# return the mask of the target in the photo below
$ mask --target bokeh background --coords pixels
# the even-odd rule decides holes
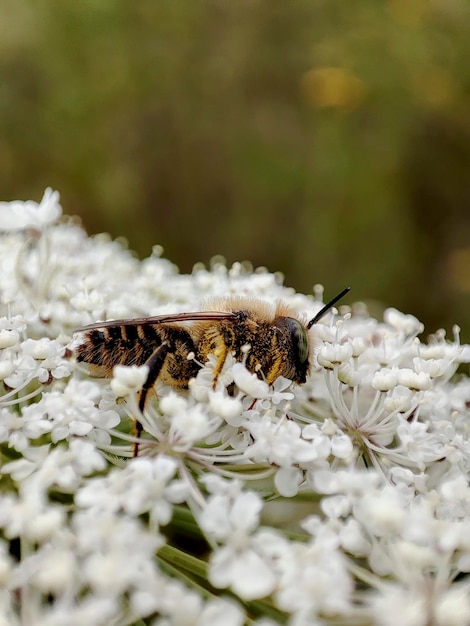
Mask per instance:
[[[103,231],[125,236],[139,256],[148,256],[154,243],[164,246],[164,254],[184,272],[220,253],[230,262],[246,259],[284,274],[286,284],[309,294],[315,282],[325,284],[327,298],[349,284],[353,289],[350,300],[366,300],[373,312],[390,304],[420,317],[429,332],[460,323],[465,341],[470,341],[470,5],[466,0],[35,0],[0,0],[0,199],[40,199],[46,185],[59,190],[66,213],[79,215],[90,233]]]

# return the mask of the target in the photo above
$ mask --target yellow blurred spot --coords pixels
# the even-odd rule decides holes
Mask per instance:
[[[429,9],[429,0],[389,0],[387,4],[389,12],[396,22],[409,27],[419,27],[424,19],[426,11]]]
[[[451,251],[448,260],[448,271],[449,277],[453,285],[460,291],[466,293],[470,293],[470,247],[466,248],[462,248]]]
[[[310,105],[319,108],[339,108],[352,110],[358,107],[361,103],[365,94],[365,90],[364,83],[352,73],[343,68],[337,67],[318,67],[310,70],[304,74],[301,80],[301,91],[304,98]]]
[[[438,67],[431,67],[421,72],[412,74],[412,90],[416,101],[421,104],[434,108],[439,109],[443,108],[454,100],[456,88],[454,79],[450,73]]]

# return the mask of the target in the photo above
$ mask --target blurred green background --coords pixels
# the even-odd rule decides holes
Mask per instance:
[[[470,6],[467,0],[244,0],[0,0],[0,199],[40,199],[46,185],[59,190],[66,213],[80,215],[88,231],[124,235],[140,256],[148,256],[154,243],[162,244],[166,255],[186,273],[196,263],[221,253],[229,262],[246,259],[285,274],[287,284],[308,293],[317,281],[325,285],[327,298],[348,284],[354,289],[349,300],[366,300],[377,314],[380,305],[392,305],[418,316],[430,331],[460,323],[465,341],[470,341]]]

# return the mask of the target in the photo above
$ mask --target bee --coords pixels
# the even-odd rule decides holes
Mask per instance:
[[[261,300],[243,297],[231,297],[213,300],[209,310],[132,319],[112,320],[93,323],[78,329],[86,333],[83,342],[77,347],[77,360],[91,365],[97,375],[110,378],[114,365],[148,365],[148,375],[139,395],[138,403],[140,411],[144,410],[149,392],[157,382],[179,389],[185,389],[212,354],[216,359],[213,385],[214,389],[228,355],[232,354],[237,361],[244,361],[248,370],[256,374],[271,385],[280,375],[298,384],[305,383],[311,367],[312,353],[312,341],[308,331],[349,291],[349,287],[342,291],[320,310],[310,321],[306,322],[281,301],[275,306]],[[142,432],[142,425],[137,422],[137,437]]]

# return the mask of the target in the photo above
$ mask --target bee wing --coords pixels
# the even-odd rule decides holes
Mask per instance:
[[[196,321],[215,320],[234,319],[235,313],[215,311],[203,311],[199,312],[179,313],[150,317],[127,319],[110,320],[93,323],[76,329],[75,332],[79,332],[105,328],[125,326],[141,326],[162,324],[175,322]]]

